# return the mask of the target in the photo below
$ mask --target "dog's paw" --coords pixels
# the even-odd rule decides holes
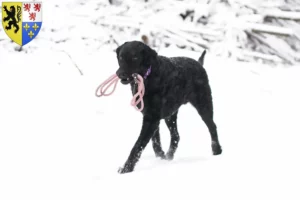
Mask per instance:
[[[118,173],[120,174],[123,174],[133,172],[133,167],[125,166],[122,168],[121,167],[118,169]]]
[[[166,159],[166,156],[164,152],[162,150],[161,152],[155,153],[155,156],[158,158],[162,159]]]
[[[165,159],[170,161],[174,159],[174,154],[173,153],[169,153],[169,152],[166,154],[166,158]]]
[[[218,155],[222,154],[222,148],[218,142],[212,142],[212,147],[213,155]]]

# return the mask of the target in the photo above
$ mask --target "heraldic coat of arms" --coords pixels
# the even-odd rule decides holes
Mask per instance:
[[[2,25],[5,32],[9,38],[19,45],[23,46],[27,44],[33,40],[38,34],[41,28],[42,24],[42,2],[2,2]]]

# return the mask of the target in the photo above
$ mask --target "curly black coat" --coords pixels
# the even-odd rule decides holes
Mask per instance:
[[[132,172],[142,153],[151,138],[154,151],[156,156],[165,159],[172,160],[175,152],[178,146],[179,138],[177,127],[177,116],[180,106],[189,102],[194,106],[207,126],[211,136],[212,142],[212,150],[214,155],[218,155],[222,153],[222,149],[219,143],[217,132],[217,128],[213,120],[213,105],[211,91],[207,74],[203,66],[204,57],[206,52],[204,51],[198,61],[185,57],[173,57],[169,58],[157,55],[155,51],[143,43],[138,41],[126,42],[120,46],[116,50],[119,67],[116,73],[121,80],[121,83],[131,85],[132,93],[136,93],[136,85],[133,80],[132,74],[136,73],[144,76],[151,65],[151,72],[149,76],[144,78],[145,92],[143,99],[144,103],[142,128],[139,136],[129,155],[124,167],[119,169],[119,173],[125,173]],[[164,119],[171,133],[171,142],[168,152],[165,154],[161,146],[159,130],[160,119]]]

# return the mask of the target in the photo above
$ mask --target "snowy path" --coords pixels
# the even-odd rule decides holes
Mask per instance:
[[[194,200],[206,199],[299,199],[300,172],[299,156],[300,148],[298,144],[300,129],[297,124],[300,111],[300,98],[298,90],[300,68],[276,69],[258,65],[224,61],[208,56],[205,65],[209,75],[213,93],[215,108],[215,118],[224,152],[221,156],[213,157],[211,154],[209,133],[194,109],[189,105],[181,108],[178,123],[181,139],[175,159],[171,162],[157,160],[154,156],[151,145],[148,145],[134,173],[120,175],[115,172],[124,163],[139,132],[141,124],[141,115],[129,106],[130,96],[129,88],[120,84],[112,97],[99,99],[94,96],[95,89],[99,83],[116,70],[115,54],[101,52],[74,58],[85,74],[81,76],[65,54],[52,52],[50,57],[47,51],[40,51],[29,55],[1,53],[0,68],[0,200],[21,199],[42,200],[51,199],[106,199],[170,199],[174,198]],[[169,132],[162,121],[161,130],[164,150],[169,146]],[[189,52],[179,52],[167,50],[159,52],[167,55],[186,54],[195,58],[199,57]]]

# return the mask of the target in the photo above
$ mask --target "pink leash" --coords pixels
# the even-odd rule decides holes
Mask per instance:
[[[119,80],[118,76],[115,74],[111,76],[101,84],[97,87],[95,95],[98,97],[105,96],[109,96],[115,91],[117,84]],[[137,110],[139,111],[143,110],[144,106],[143,98],[145,91],[143,78],[139,75],[137,75],[137,79],[138,89],[137,93],[134,95],[131,101],[131,105]],[[106,93],[106,92],[114,83],[113,89],[110,93]],[[141,105],[140,109],[137,108],[137,104],[138,104],[141,103]],[[141,97],[137,100],[136,100],[138,96]],[[99,93],[100,91],[100,95]]]

